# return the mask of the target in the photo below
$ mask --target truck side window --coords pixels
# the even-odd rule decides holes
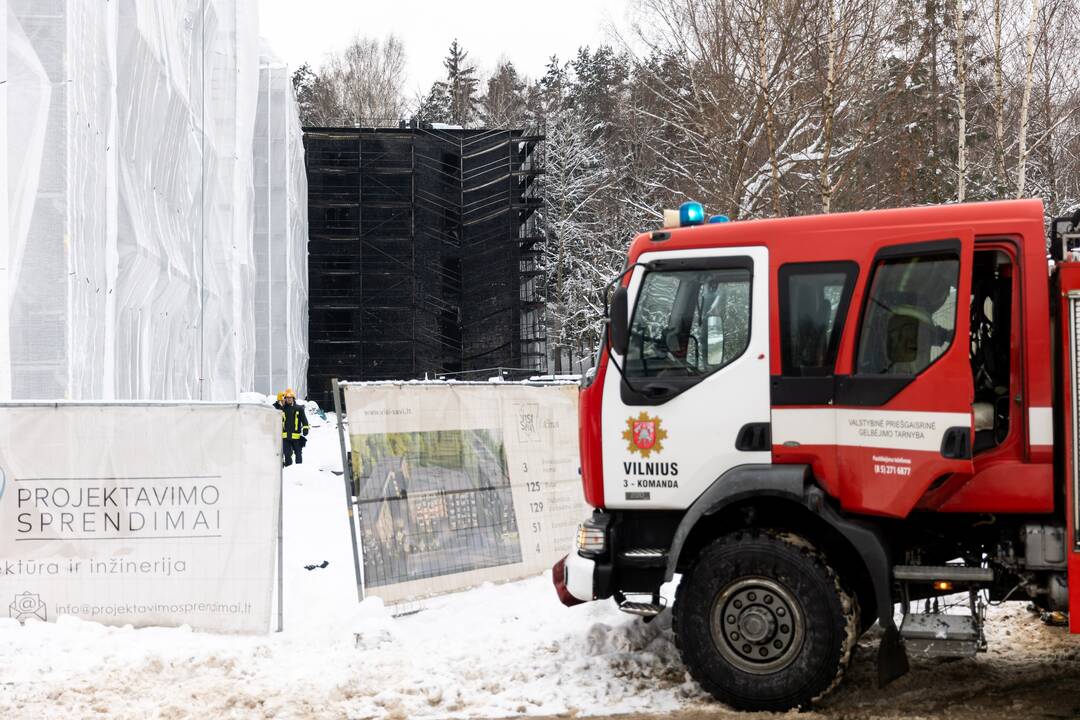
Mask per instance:
[[[737,359],[747,349],[750,332],[750,303],[751,271],[743,268],[715,268],[707,269],[647,271],[637,299],[630,327],[630,345],[626,360],[627,377],[700,379]]]
[[[873,375],[917,375],[945,353],[952,343],[955,329],[959,270],[959,260],[954,256],[942,255],[882,259],[876,264],[864,309],[857,354],[856,373]]]
[[[788,263],[779,269],[780,340],[783,377],[816,377],[827,376],[833,373],[840,339],[858,267],[854,262]]]

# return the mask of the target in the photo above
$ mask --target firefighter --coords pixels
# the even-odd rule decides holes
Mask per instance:
[[[296,403],[296,396],[291,388],[282,392],[280,403],[275,403],[275,406],[282,410],[282,451],[284,467],[292,464],[294,451],[296,464],[302,464],[302,452],[310,426],[304,408]]]

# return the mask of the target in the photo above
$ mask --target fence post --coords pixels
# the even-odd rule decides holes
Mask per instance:
[[[341,391],[337,378],[333,378],[331,382],[339,439],[343,470],[343,478],[348,519],[350,530],[358,601],[363,602],[364,594],[360,560],[356,532],[356,522],[354,516],[354,507],[352,491],[353,482],[351,472],[351,465],[346,449],[346,445],[340,395]]]
[[[283,578],[283,558],[284,554],[283,545],[283,508],[284,504],[283,489],[283,466],[279,461],[279,483],[278,496],[279,502],[278,525],[278,556],[277,560],[278,580],[278,632],[282,632],[284,623],[283,603],[284,599],[283,592],[284,585]]]

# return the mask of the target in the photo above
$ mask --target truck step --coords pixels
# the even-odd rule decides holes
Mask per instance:
[[[638,567],[662,567],[666,566],[668,558],[667,551],[662,548],[630,548],[619,553],[620,564],[637,566]]]
[[[913,613],[905,616],[900,629],[900,634],[909,655],[921,655],[927,657],[941,657],[964,658],[974,656],[984,645],[975,619],[969,616],[938,614],[919,614]]]
[[[663,604],[655,603],[624,601],[619,605],[619,609],[623,612],[649,619],[654,618],[662,612],[665,606]]]
[[[941,580],[946,581],[979,584],[992,582],[994,577],[993,572],[990,568],[959,566],[936,566],[903,565],[892,568],[895,579],[899,581],[930,582]]]

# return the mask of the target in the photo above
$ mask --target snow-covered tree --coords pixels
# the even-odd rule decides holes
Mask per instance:
[[[554,61],[542,82],[546,124],[542,163],[545,170],[542,187],[545,204],[540,216],[545,235],[545,267],[547,274],[547,308],[548,340],[554,372],[568,370],[564,363],[588,352],[598,339],[602,320],[602,299],[600,291],[621,261],[621,249],[607,247],[601,194],[610,187],[612,178],[607,167],[603,141],[591,132],[592,121],[572,103],[566,91],[567,71]]]
[[[527,109],[526,90],[526,82],[517,72],[513,64],[508,61],[499,65],[487,82],[486,92],[480,100],[480,119],[486,127],[513,128],[523,127],[528,124],[526,120]]]
[[[582,48],[566,63],[553,58],[542,77],[528,82],[509,61],[501,60],[482,84],[465,49],[454,41],[444,62],[445,77],[415,103],[421,121],[538,129],[543,132],[540,225],[546,234],[547,316],[554,368],[587,355],[601,335],[601,288],[620,271],[628,244],[637,232],[658,227],[662,209],[689,199],[702,201],[709,211],[747,218],[1024,196],[1041,196],[1052,214],[1080,202],[1080,55],[1073,47],[1080,32],[1080,3],[1070,0],[638,0],[638,30],[594,48]],[[316,74],[308,68],[296,75],[297,94],[309,117],[327,118],[340,112],[325,69]]]

